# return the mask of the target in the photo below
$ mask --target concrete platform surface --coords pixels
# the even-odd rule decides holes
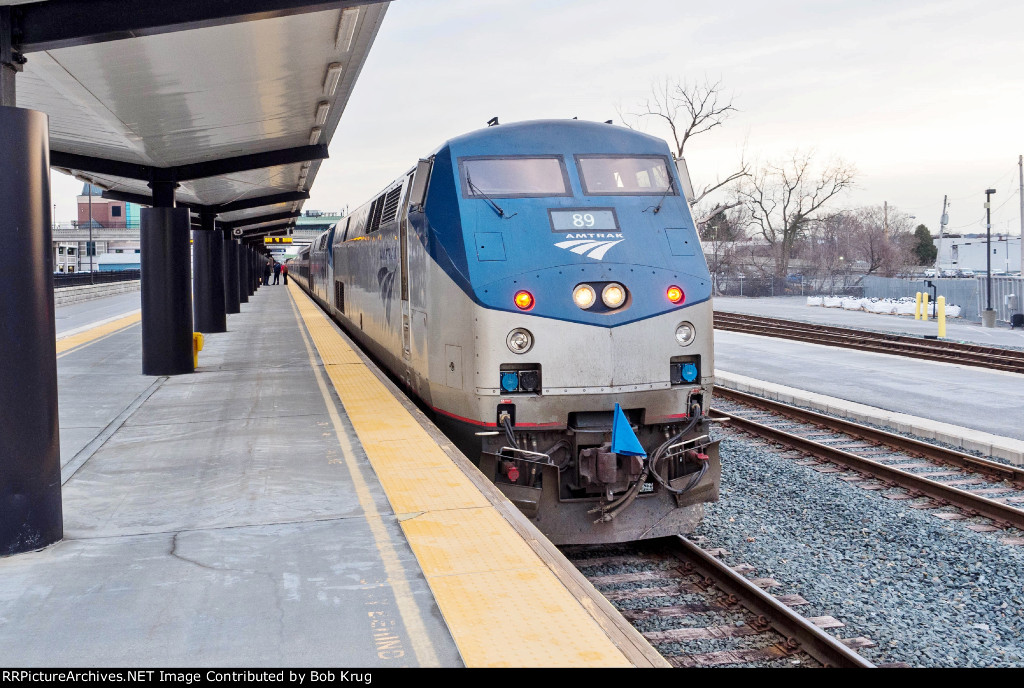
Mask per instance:
[[[462,666],[462,660],[412,552],[371,468],[364,461],[355,477],[343,461],[328,409],[317,389],[317,380],[286,292],[261,289],[242,313],[229,318],[230,333],[207,336],[198,373],[162,379],[140,375],[140,325],[129,326],[62,354],[58,360],[65,539],[47,550],[0,559],[0,666]],[[109,309],[123,312],[125,302],[110,300]],[[91,317],[116,315],[96,311]]]
[[[860,351],[728,331],[715,331],[715,369],[734,374],[886,410],[1024,441],[1021,410],[1024,406],[1024,376],[1013,373],[986,370],[971,366],[918,360],[900,356]]]
[[[937,321],[915,321],[912,316],[899,316],[806,305],[806,297],[785,296],[757,298],[735,297],[715,297],[714,308],[718,310],[794,320],[827,325],[918,336],[937,335]],[[971,322],[952,318],[947,320],[947,339],[993,346],[1024,348],[1024,329],[1011,330],[1005,326],[990,329]]]
[[[135,291],[57,307],[55,313],[56,332],[58,337],[67,336],[95,326],[104,322],[124,316],[139,310],[141,306],[141,292]]]

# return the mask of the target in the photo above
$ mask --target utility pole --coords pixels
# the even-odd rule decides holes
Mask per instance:
[[[991,299],[991,285],[992,275],[991,258],[992,254],[991,243],[991,203],[990,196],[996,193],[996,189],[988,189],[985,191],[986,197],[985,207],[986,211],[986,224],[987,236],[986,247],[987,259],[986,282],[987,291],[986,308],[982,314],[982,327],[991,328],[995,327],[996,313],[992,308]]]
[[[88,196],[89,232],[89,239],[87,243],[87,253],[89,254],[90,262],[90,284],[94,283],[93,268],[93,260],[91,248],[92,246],[92,227],[93,223],[92,200],[92,195],[93,189],[91,181],[87,185]]]
[[[888,206],[887,201],[884,201],[884,220],[883,229],[884,236],[887,240],[889,235],[888,218]]]
[[[938,249],[940,252],[942,248],[942,242],[945,228],[948,224],[948,216],[947,212],[948,198],[948,194],[944,196],[943,207],[940,222],[939,244]],[[935,266],[937,277],[939,268],[938,253],[937,256]],[[952,261],[950,264],[952,268]]]

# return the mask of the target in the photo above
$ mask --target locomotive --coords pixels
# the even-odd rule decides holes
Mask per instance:
[[[707,416],[714,382],[711,280],[677,170],[665,141],[624,127],[576,120],[542,120],[490,126],[449,140],[291,258],[290,275],[432,415],[439,428],[556,544],[618,543],[693,531],[703,514],[703,503],[717,500],[721,466]],[[613,434],[628,435],[644,449],[630,454],[613,445]]]

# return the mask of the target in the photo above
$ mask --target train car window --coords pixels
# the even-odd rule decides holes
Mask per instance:
[[[568,179],[563,157],[557,156],[508,157],[483,156],[462,158],[458,160],[462,185],[463,198],[502,198],[525,197],[571,196]]]
[[[351,217],[347,217],[345,223],[345,227],[341,235],[340,241],[343,242],[348,239],[348,233]]]
[[[623,156],[577,155],[576,159],[585,195],[678,195],[669,173],[667,157],[654,155],[646,156]]]

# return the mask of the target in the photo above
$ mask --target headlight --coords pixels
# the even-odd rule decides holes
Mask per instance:
[[[602,300],[605,306],[611,309],[616,309],[622,306],[626,299],[626,289],[621,284],[615,283],[609,283],[602,291]]]
[[[533,342],[533,336],[528,330],[521,328],[517,328],[509,332],[506,342],[509,350],[516,354],[523,354],[527,352],[532,348]]]
[[[683,322],[676,328],[675,335],[677,342],[680,346],[687,346],[692,342],[695,336],[695,329],[691,323],[687,322]]]
[[[573,294],[574,301],[579,308],[584,309],[589,309],[596,302],[596,292],[589,284],[581,284],[574,289]]]

